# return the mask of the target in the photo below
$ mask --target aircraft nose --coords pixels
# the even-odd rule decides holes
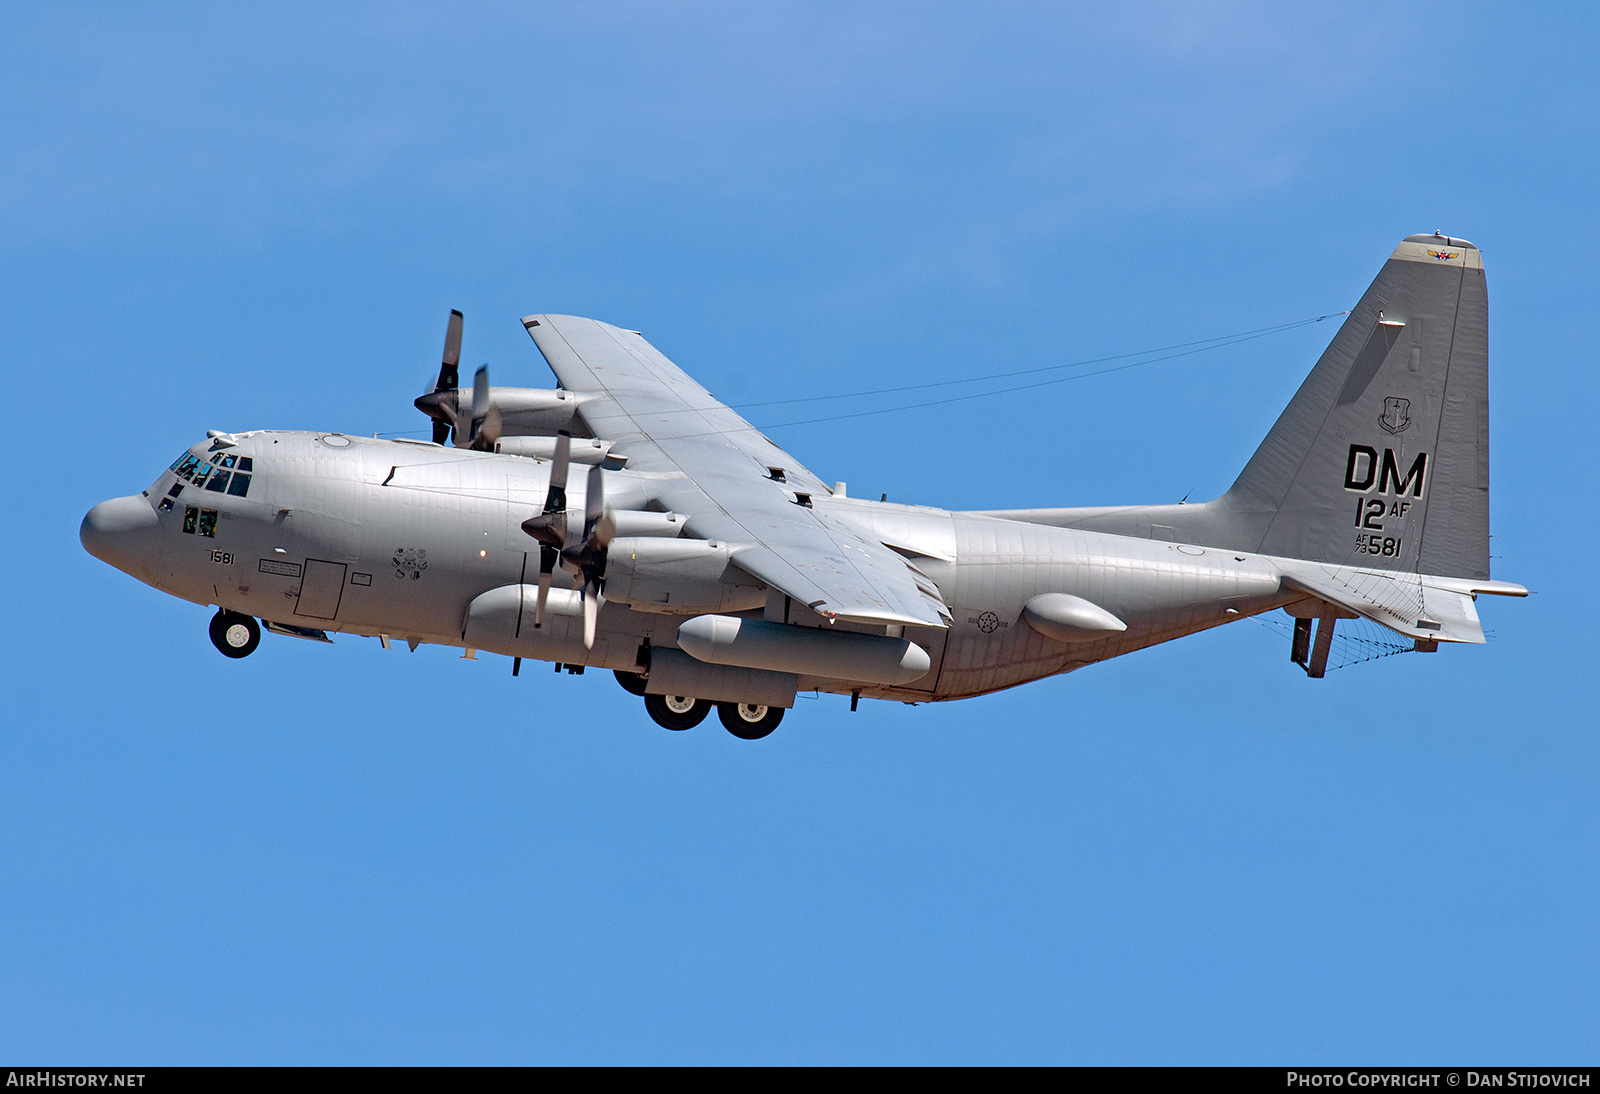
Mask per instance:
[[[125,496],[104,501],[92,507],[83,520],[80,529],[80,542],[90,554],[125,572],[141,577],[153,570],[160,544],[158,516],[143,496]]]

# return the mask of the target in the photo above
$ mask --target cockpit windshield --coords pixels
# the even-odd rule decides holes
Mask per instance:
[[[167,512],[173,508],[173,499],[181,495],[186,485],[209,492],[223,493],[242,498],[248,495],[254,469],[252,457],[223,452],[215,453],[209,459],[186,451],[169,466],[177,479],[158,507]]]

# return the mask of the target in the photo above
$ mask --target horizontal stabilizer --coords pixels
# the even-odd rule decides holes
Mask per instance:
[[[1476,594],[1527,596],[1526,588],[1506,582],[1452,578],[1381,571],[1279,558],[1271,560],[1288,584],[1413,639],[1480,644],[1486,642],[1475,606]]]

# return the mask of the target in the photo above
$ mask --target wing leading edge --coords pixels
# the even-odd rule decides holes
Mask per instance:
[[[536,315],[523,318],[524,326],[564,387],[585,396],[580,412],[593,435],[614,442],[612,452],[627,456],[629,469],[661,476],[654,491],[663,505],[688,516],[688,529],[699,537],[731,544],[736,565],[823,616],[880,625],[947,626],[951,617],[933,585],[896,552],[830,520],[811,507],[810,496],[829,491],[810,471],[708,392],[639,335],[586,317]]]

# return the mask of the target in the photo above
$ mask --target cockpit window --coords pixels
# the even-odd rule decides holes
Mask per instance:
[[[171,468],[179,481],[192,483],[195,487],[239,497],[247,497],[253,468],[253,458],[232,453],[216,453],[207,463],[201,456],[185,453],[172,463]]]
[[[183,532],[187,534],[197,534],[204,537],[215,538],[218,511],[213,509],[203,509],[191,506],[185,508],[183,528]]]

